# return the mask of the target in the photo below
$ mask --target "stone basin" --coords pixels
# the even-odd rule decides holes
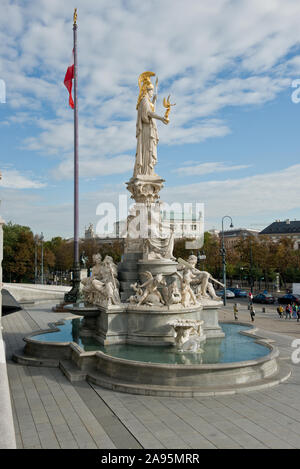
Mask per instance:
[[[127,359],[110,354],[109,348],[102,351],[100,343],[98,350],[85,351],[77,342],[46,342],[45,334],[38,340],[37,334],[48,332],[54,338],[53,333],[57,328],[46,331],[40,331],[32,334],[24,339],[26,343],[25,355],[21,357],[15,355],[15,360],[23,364],[34,364],[34,360],[41,364],[46,364],[51,357],[52,363],[48,366],[53,366],[53,359],[70,381],[85,379],[106,388],[118,391],[138,394],[164,396],[187,397],[206,395],[215,395],[261,389],[280,383],[290,376],[290,369],[286,364],[278,359],[278,349],[268,340],[263,339],[255,334],[256,330],[247,325],[246,330],[242,330],[240,334],[251,337],[254,345],[257,344],[264,349],[263,355],[256,358],[234,362],[204,363],[191,363],[188,359],[187,364],[138,361],[134,357]],[[183,355],[187,358],[194,355]],[[162,346],[162,352],[167,349]],[[75,335],[79,332],[75,329]]]
[[[75,315],[77,315],[89,318],[95,317],[99,316],[100,312],[100,310],[97,306],[93,305],[85,305],[82,303],[78,303],[80,304],[75,304],[67,306],[64,309],[69,312]]]

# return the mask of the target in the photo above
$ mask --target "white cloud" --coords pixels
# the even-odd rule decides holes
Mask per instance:
[[[205,212],[210,217],[221,217],[228,212],[232,216],[250,216],[254,217],[261,214],[274,214],[275,219],[278,213],[300,208],[300,187],[296,184],[291,184],[291,190],[287,189],[286,182],[295,181],[300,177],[300,165],[294,165],[280,171],[273,172],[240,178],[234,179],[205,181],[198,183],[173,187],[168,187],[162,191],[162,199],[169,203],[178,201],[185,202],[203,202],[205,205]]]
[[[42,188],[46,186],[46,184],[32,179],[29,177],[20,173],[19,171],[12,169],[6,169],[2,171],[2,178],[0,181],[0,187],[14,189],[38,189]]]
[[[286,190],[286,181],[297,181],[300,177],[300,165],[295,165],[279,171],[240,178],[231,178],[221,181],[212,180],[194,184],[163,188],[161,195],[161,200],[170,204],[176,202],[181,203],[204,203],[205,209],[205,228],[220,227],[221,218],[225,215],[231,215],[235,226],[246,226],[256,228],[263,228],[276,219],[291,216],[300,209],[300,188],[297,184],[291,185],[291,189]],[[42,230],[48,237],[60,235],[68,237],[72,237],[73,218],[73,207],[72,203],[51,204],[40,196],[30,194],[24,191],[9,189],[2,189],[2,195],[1,214],[6,221],[12,220],[14,222],[31,226],[34,231]],[[96,225],[99,218],[96,214],[97,204],[105,202],[113,203],[118,210],[118,195],[126,193],[122,183],[113,187],[109,185],[103,187],[101,191],[84,194],[80,201],[80,234],[84,233],[84,226],[92,222]],[[254,220],[259,223],[256,226]],[[129,194],[127,194],[129,204]]]
[[[137,79],[142,70],[154,70],[159,76],[159,97],[157,112],[163,114],[162,98],[170,93],[172,102],[176,100],[176,107],[172,108],[170,126],[159,124],[160,144],[177,145],[202,142],[210,138],[223,137],[232,131],[222,115],[222,109],[233,106],[240,107],[260,106],[275,99],[282,90],[288,89],[295,74],[300,72],[300,55],[291,56],[299,44],[300,3],[293,0],[203,0],[199,3],[192,0],[154,0],[150,2],[114,0],[78,0],[79,116],[79,131],[81,175],[85,177],[125,172],[132,168],[135,151],[135,106],[138,92]],[[10,123],[16,126],[30,124],[30,131],[22,143],[25,149],[57,159],[57,167],[49,175],[59,179],[70,177],[72,173],[73,121],[63,80],[72,50],[72,15],[74,3],[70,0],[33,0],[25,3],[2,0],[0,22],[0,78],[5,80],[7,87],[6,115],[2,131]],[[201,198],[212,213],[219,217],[227,207],[236,214],[246,212],[254,215],[268,209],[273,212],[298,206],[297,184],[293,184],[291,192],[280,189],[286,176],[295,181],[300,169],[296,166],[277,173],[223,181],[213,181],[163,190],[167,197]],[[1,187],[18,187],[14,208],[12,192],[7,192],[9,212],[55,230],[59,219],[63,225],[56,230],[68,231],[70,206],[44,207],[42,213],[32,209],[31,201],[20,188],[42,188],[44,184],[31,175],[11,172],[2,180]],[[197,164],[197,174],[226,171],[220,162]],[[178,170],[189,176],[190,167],[186,166]],[[89,205],[84,213],[92,215],[93,211]]]
[[[109,159],[105,158],[100,158],[96,160],[90,158],[86,158],[79,162],[79,171],[80,177],[86,178],[100,176],[104,176],[123,173],[132,170],[134,163],[134,158],[128,155],[121,155]],[[54,177],[57,179],[69,179],[73,177],[74,165],[73,157],[68,158],[70,159],[65,159],[57,168],[53,170]]]
[[[250,165],[227,165],[222,162],[212,162],[197,164],[195,161],[193,165],[181,167],[172,171],[188,177],[190,175],[195,175],[199,176],[213,173],[228,172],[239,170],[246,169],[250,167]]]
[[[161,98],[170,92],[177,103],[171,114],[171,124],[167,127],[160,126],[161,143],[171,144],[197,143],[206,139],[226,136],[231,130],[218,114],[223,107],[260,105],[273,99],[291,83],[285,76],[286,69],[298,68],[297,59],[283,57],[299,43],[298,20],[300,13],[300,3],[292,0],[252,1],[204,0],[200,2],[175,0],[153,1],[148,4],[135,0],[107,2],[103,0],[78,0],[78,27],[80,150],[86,167],[92,167],[91,160],[135,151],[135,104],[137,96],[137,78],[140,72],[151,68],[157,72],[160,80],[159,113],[163,113]],[[25,138],[24,146],[31,150],[58,155],[61,160],[57,173],[68,164],[68,156],[73,144],[72,114],[67,105],[67,93],[63,85],[63,79],[72,49],[72,18],[73,4],[71,0],[59,1],[33,0],[26,7],[3,0],[0,45],[0,71],[7,84],[7,104],[14,109],[40,111],[40,116],[36,123],[39,134]],[[52,109],[51,114],[45,115],[43,108],[45,104]]]

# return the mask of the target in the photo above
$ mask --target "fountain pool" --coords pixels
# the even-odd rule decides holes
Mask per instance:
[[[125,343],[102,345],[97,339],[97,335],[91,331],[89,335],[84,335],[86,328],[81,326],[86,319],[77,318],[50,325],[51,329],[35,332],[24,338],[25,344],[24,355],[15,355],[14,359],[20,363],[30,365],[58,366],[70,381],[86,380],[111,390],[136,394],[159,396],[186,397],[225,394],[261,389],[277,384],[290,377],[290,369],[286,364],[278,359],[279,355],[278,349],[267,340],[255,335],[256,329],[244,323],[220,323],[224,337],[212,338],[201,343],[201,348],[199,352],[181,351],[174,345],[137,345]]]
[[[81,337],[79,333],[81,321],[80,317],[72,320],[68,320],[63,324],[57,326],[58,330],[37,335],[33,337],[35,341],[54,343],[60,343],[74,342],[80,346],[84,352],[100,351],[112,357],[141,362],[153,363],[178,364],[202,364],[225,363],[237,362],[256,359],[267,355],[270,351],[268,347],[255,342],[255,338],[240,333],[253,329],[248,326],[239,324],[223,323],[220,324],[222,329],[225,334],[225,338],[215,339],[211,339],[202,345],[203,353],[183,352],[179,352],[173,345],[161,347],[153,346],[141,346],[129,344],[117,344],[105,346],[99,343],[95,337]]]

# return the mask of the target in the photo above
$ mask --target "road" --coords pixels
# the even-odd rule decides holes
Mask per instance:
[[[300,337],[300,322],[293,318],[289,320],[284,318],[280,319],[276,310],[278,305],[267,305],[254,303],[255,313],[256,313],[254,325],[262,329],[287,335],[294,337]],[[238,303],[239,312],[238,316],[239,320],[251,323],[251,319],[248,308],[248,300],[245,298],[235,298],[231,299],[227,299],[227,303],[226,307],[222,306],[219,316],[219,321],[234,320],[233,307],[234,303]],[[262,311],[264,307],[265,312]]]

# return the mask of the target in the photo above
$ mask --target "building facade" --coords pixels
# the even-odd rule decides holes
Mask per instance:
[[[240,239],[244,239],[250,236],[257,236],[260,232],[257,230],[243,228],[239,228],[237,229],[236,229],[224,231],[224,244],[226,249],[234,248]],[[221,240],[222,238],[222,232],[219,232],[219,236]]]
[[[272,223],[259,233],[259,235],[267,236],[274,241],[278,241],[283,238],[291,238],[293,242],[294,248],[296,250],[300,249],[300,221],[295,220],[293,221],[287,219],[284,221],[277,220]]]

